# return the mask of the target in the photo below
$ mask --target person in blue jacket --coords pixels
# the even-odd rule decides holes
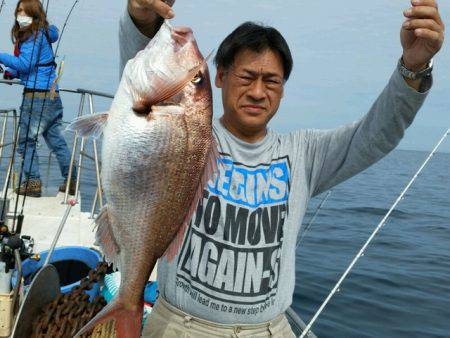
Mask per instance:
[[[46,14],[40,1],[36,0],[19,0],[15,12],[16,20],[11,32],[12,39],[15,45],[14,55],[0,52],[0,63],[6,67],[6,76],[10,78],[19,78],[24,86],[23,99],[21,107],[20,129],[18,151],[24,160],[24,167],[25,181],[16,189],[19,194],[37,197],[41,197],[41,183],[39,169],[39,158],[36,150],[37,136],[42,134],[48,146],[57,158],[62,175],[66,181],[59,187],[59,191],[65,191],[69,172],[71,155],[61,131],[63,111],[63,107],[56,82],[56,65],[52,48],[52,44],[58,40],[58,29],[47,21]],[[69,192],[73,195],[75,190],[76,170],[74,165]],[[52,96],[52,85],[54,92]]]

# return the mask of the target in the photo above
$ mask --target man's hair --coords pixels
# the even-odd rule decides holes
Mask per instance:
[[[272,27],[263,25],[253,22],[245,22],[235,29],[231,34],[227,36],[221,44],[214,59],[214,63],[218,67],[220,66],[227,70],[233,63],[236,55],[241,51],[247,49],[255,52],[260,53],[269,49],[279,54],[281,58],[284,70],[284,80],[287,81],[291,73],[293,65],[293,61],[290,49],[286,41],[279,31]]]

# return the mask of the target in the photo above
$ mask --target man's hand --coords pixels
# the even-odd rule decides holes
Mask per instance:
[[[139,30],[145,35],[149,37],[153,37],[159,29],[162,21],[162,19],[169,19],[174,18],[175,14],[171,7],[176,0],[128,0],[128,10],[131,17]]]
[[[415,72],[425,68],[427,64],[431,59],[440,49],[444,40],[444,25],[439,14],[437,2],[434,0],[411,0],[412,7],[404,11],[404,16],[407,18],[402,26],[401,33],[401,41],[403,49],[403,62],[408,69]]]

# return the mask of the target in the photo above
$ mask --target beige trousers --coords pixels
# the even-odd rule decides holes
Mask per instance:
[[[267,323],[252,325],[225,325],[211,322],[195,317],[189,315],[171,305],[160,296],[147,320],[143,329],[142,338],[200,338],[223,337],[233,338],[242,337],[250,337],[261,338],[265,337],[284,338],[291,338],[295,336],[285,316],[281,314],[273,320]]]

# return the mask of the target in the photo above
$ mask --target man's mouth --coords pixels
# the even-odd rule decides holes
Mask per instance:
[[[249,104],[247,105],[243,105],[242,108],[243,109],[248,112],[253,113],[260,113],[266,110],[265,107],[259,105],[255,105]]]

